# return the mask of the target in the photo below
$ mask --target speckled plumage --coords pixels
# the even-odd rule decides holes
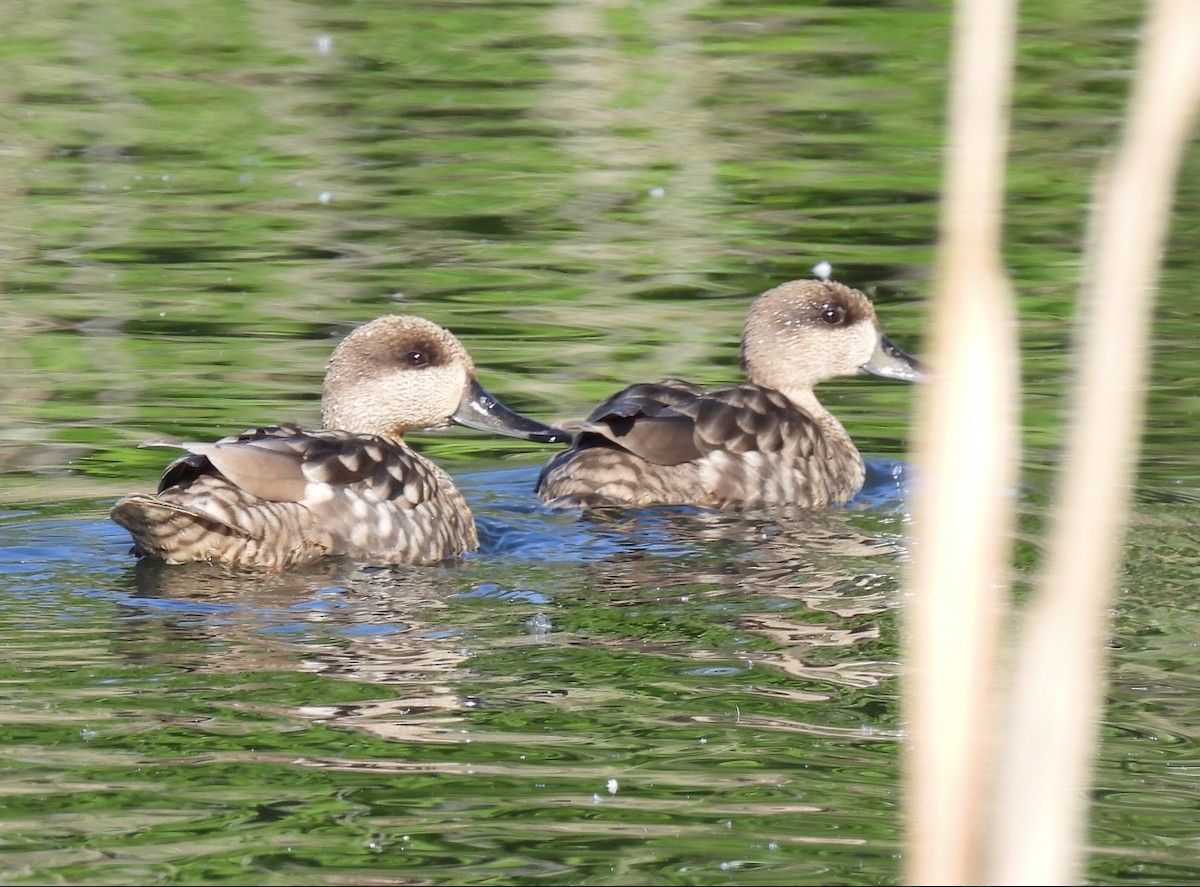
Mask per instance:
[[[883,336],[870,301],[861,292],[834,282],[807,280],[786,283],[762,294],[751,307],[743,333],[741,359],[748,381],[707,391],[691,383],[675,379],[630,385],[598,406],[580,423],[571,447],[550,459],[537,480],[537,494],[553,507],[642,506],[668,504],[728,508],[756,508],[783,505],[816,508],[848,501],[862,486],[866,472],[860,454],[840,422],[819,403],[812,388],[828,378],[865,372],[912,380],[922,375],[915,361]]]
[[[457,423],[546,442],[564,439],[566,434],[510,412],[478,385],[468,353],[447,330],[412,316],[388,316],[356,329],[335,351],[326,373],[322,410],[325,430],[305,430],[291,424],[258,428],[211,443],[178,443],[189,452],[166,467],[155,495],[133,494],[115,503],[110,516],[133,535],[136,553],[175,563],[202,561],[261,569],[283,569],[331,555],[383,562],[427,564],[477,548],[479,538],[467,503],[443,470],[408,447],[401,438],[405,431]]]

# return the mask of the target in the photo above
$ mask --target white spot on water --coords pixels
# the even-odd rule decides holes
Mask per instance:
[[[551,620],[544,614],[539,612],[531,616],[526,620],[525,625],[527,633],[531,639],[538,640],[546,640],[547,636],[553,631]]]
[[[618,790],[618,782],[616,778],[611,778],[607,780],[606,787],[609,793],[615,795]]]
[[[321,204],[329,204],[332,198],[332,193],[329,191],[322,191],[317,195],[317,199]]]
[[[649,189],[648,193],[650,197],[658,199],[665,197],[666,192],[664,188],[660,187],[656,187]]]
[[[832,266],[830,262],[823,260],[813,266],[812,271],[818,277],[823,280],[829,280],[832,273]]]
[[[333,40],[331,35],[325,34],[317,36],[314,40],[314,48],[317,53],[323,55],[329,55],[332,51]]]

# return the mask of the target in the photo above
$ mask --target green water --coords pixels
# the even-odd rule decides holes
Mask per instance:
[[[481,524],[481,552],[435,568],[373,568],[331,562],[273,578],[134,564],[125,532],[104,518],[116,495],[154,487],[165,455],[136,443],[161,436],[208,439],[270,421],[316,422],[323,363],[340,335],[380,313],[414,311],[453,329],[473,353],[483,383],[512,407],[545,420],[574,417],[627,381],[681,375],[708,384],[736,378],[738,329],[752,295],[830,260],[837,278],[871,292],[891,338],[919,354],[936,236],[949,20],[944,3],[772,4],[688,0],[508,3],[8,2],[0,66],[0,625],[6,654],[0,668],[0,881],[5,883],[886,884],[901,882],[899,648],[910,388],[862,378],[821,388],[876,472],[855,507],[807,518],[743,519],[668,510],[588,517],[542,510],[530,491],[548,449],[460,431],[415,440],[453,473]],[[1088,877],[1099,884],[1190,884],[1200,878],[1196,788],[1200,548],[1194,281],[1200,277],[1200,148],[1194,143],[1181,176],[1160,293],[1137,502],[1113,624],[1110,689],[1095,784]],[[1004,254],[1019,300],[1025,390],[1020,585],[1035,567],[1062,421],[1080,245],[1094,171],[1117,137],[1142,9],[1122,2],[1060,2],[1022,10]]]

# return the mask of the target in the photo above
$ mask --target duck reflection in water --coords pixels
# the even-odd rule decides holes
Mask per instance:
[[[467,627],[453,622],[449,600],[470,586],[470,575],[457,575],[458,562],[435,566],[357,564],[344,558],[327,558],[286,571],[241,570],[208,563],[169,565],[157,558],[143,558],[129,566],[138,596],[125,602],[139,617],[120,620],[120,647],[140,663],[209,674],[245,676],[246,682],[271,684],[281,675],[300,674],[346,681],[379,691],[356,694],[355,700],[321,704],[290,692],[257,704],[258,710],[288,721],[317,721],[329,727],[359,731],[394,740],[448,742],[457,738],[467,704],[461,683],[470,675],[462,666],[468,659]]]

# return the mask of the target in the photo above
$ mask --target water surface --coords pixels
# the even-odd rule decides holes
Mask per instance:
[[[0,344],[0,623],[4,634],[0,878],[7,883],[872,884],[902,881],[898,643],[904,604],[909,387],[866,378],[828,384],[821,393],[871,461],[872,483],[850,507],[813,515],[717,515],[682,508],[585,515],[544,510],[530,492],[548,448],[461,431],[417,436],[416,445],[453,473],[480,521],[481,551],[430,569],[328,562],[274,577],[138,563],[106,511],[119,494],[153,487],[166,456],[135,444],[162,436],[208,439],[270,421],[317,422],[321,373],[332,346],[354,325],[384,313],[414,311],[453,329],[474,355],[482,382],[511,406],[548,421],[577,416],[626,381],[682,375],[708,385],[737,378],[737,333],[752,296],[827,259],[837,278],[870,292],[892,339],[919,354],[936,235],[949,9],[925,3],[532,2],[323,4],[288,2],[70,4],[16,4],[6,30]],[[1192,884],[1200,875],[1195,831],[1197,571],[1194,329],[1200,151],[1193,149],[1181,178],[1156,319],[1144,451],[1111,642],[1111,678],[1095,784],[1089,880],[1117,884]],[[1141,10],[1095,0],[1023,9],[1004,255],[1019,299],[1025,387],[1018,590],[1036,568],[1061,427],[1086,199],[1123,109]]]

